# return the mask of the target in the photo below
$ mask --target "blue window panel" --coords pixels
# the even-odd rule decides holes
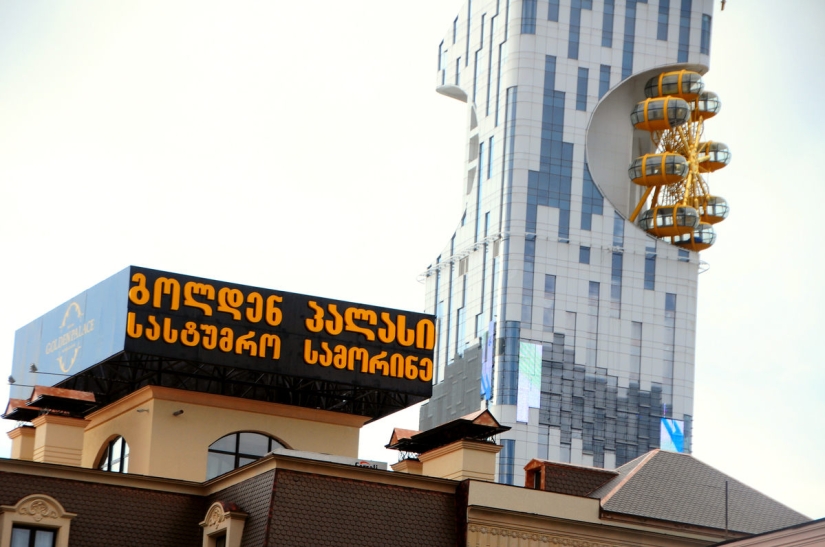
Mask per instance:
[[[486,101],[485,116],[490,116],[491,87],[493,67],[493,39],[495,32],[497,15],[491,18],[490,31],[490,36],[488,52],[488,65],[487,78]]]
[[[710,46],[711,28],[712,20],[711,16],[707,14],[703,14],[702,17],[701,38],[700,43],[700,53],[705,54],[709,54]]]
[[[656,259],[656,249],[655,244],[646,248],[644,278],[644,290],[655,290]]]
[[[666,303],[665,308],[666,312],[676,312],[676,294],[670,293],[666,293]],[[671,313],[666,313],[666,324],[670,326],[670,320],[676,317]]]
[[[509,404],[513,405],[517,404],[518,394],[518,360],[520,329],[520,323],[517,321],[504,321],[503,340],[504,354],[500,355],[497,364],[500,369],[499,377],[500,381],[496,385],[496,391],[497,395],[496,400],[498,404]]]
[[[611,67],[607,65],[600,65],[599,88],[599,99],[601,99],[607,92],[610,88]]]
[[[613,241],[613,245],[619,247],[623,247],[624,243],[624,220],[618,212],[614,211]]]
[[[537,0],[523,0],[522,9],[522,17],[521,34],[536,34],[536,28]]]
[[[658,14],[657,39],[660,40],[667,41],[668,39],[669,16],[670,4],[670,0],[660,0]]]
[[[578,59],[579,51],[579,43],[581,35],[581,9],[587,9],[592,10],[592,0],[572,0],[570,18],[570,26],[568,44],[568,58],[573,59]]]
[[[618,252],[612,253],[611,274],[611,301],[618,304],[621,300],[622,288],[623,254]]]
[[[549,0],[548,13],[547,19],[550,21],[559,22],[559,14],[560,0]]]
[[[481,224],[481,218],[482,196],[483,192],[485,148],[484,149],[485,143],[481,142],[479,146],[478,174],[477,185],[476,221],[475,242],[479,241],[482,227]]]
[[[612,47],[613,43],[613,30],[614,22],[615,0],[605,0],[603,17],[602,32],[602,40],[601,45],[604,47]]]
[[[590,255],[591,251],[590,247],[580,246],[579,253],[579,263],[584,264],[590,264]]]
[[[515,440],[507,439],[501,440],[502,449],[499,454],[499,481],[501,484],[512,485],[514,484],[515,450]]]
[[[677,62],[687,62],[688,58],[690,41],[690,23],[692,7],[692,0],[681,0],[681,6],[679,24],[679,38]]]
[[[577,86],[576,109],[582,111],[587,111],[587,93],[589,72],[587,68],[580,67],[578,70]]]
[[[445,68],[444,65],[444,61],[445,61],[444,57],[446,52],[445,53],[444,46],[444,42],[442,41],[439,46],[438,59],[438,70],[442,70]]]
[[[467,30],[466,35],[465,58],[465,66],[468,66],[469,61],[470,41],[470,36],[472,16],[472,0],[468,0],[467,9]]]
[[[647,0],[627,0],[625,15],[624,33],[623,40],[622,71],[622,79],[629,77],[633,71],[633,66],[637,4],[640,3],[647,3]]]
[[[461,59],[460,57],[456,59],[455,72],[455,85],[458,86],[460,85],[460,63]]]
[[[689,251],[685,249],[679,249],[678,258],[679,262],[689,262],[690,258]]]
[[[491,136],[489,140],[488,149],[487,177],[488,180],[492,177],[493,167],[494,140],[494,137]]]
[[[540,158],[540,170],[528,172],[528,200],[526,229],[527,233],[536,233],[537,205],[559,208],[558,236],[560,240],[569,240],[569,226],[574,144],[563,141],[565,101],[565,93],[555,89],[556,57],[547,55],[545,59],[545,71],[541,133]]]
[[[455,44],[456,42],[457,36],[457,32],[458,18],[457,16],[454,20],[453,25],[452,39],[452,43]]]
[[[472,96],[473,103],[477,103],[477,82],[479,63],[480,51],[476,51],[475,56],[473,75]]]

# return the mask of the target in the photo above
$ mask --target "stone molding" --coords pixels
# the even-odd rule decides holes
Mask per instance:
[[[55,547],[67,547],[71,520],[78,515],[67,512],[57,500],[45,494],[32,494],[21,499],[13,506],[0,506],[0,545],[10,545],[12,527],[16,524],[55,529],[56,533]]]

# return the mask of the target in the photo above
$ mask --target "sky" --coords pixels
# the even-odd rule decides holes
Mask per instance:
[[[0,357],[0,370],[10,371],[15,330],[130,264],[286,291],[411,310],[423,310],[424,288],[419,278],[447,242],[460,219],[467,116],[465,105],[435,93],[438,44],[461,6],[459,0],[418,0],[415,4],[374,0],[302,2],[128,1],[86,0],[58,3],[41,0],[0,0]],[[730,145],[733,163],[710,178],[711,187],[731,203],[731,216],[718,227],[718,243],[700,256],[710,267],[699,280],[693,454],[699,459],[814,519],[824,517],[825,409],[825,327],[817,203],[825,203],[825,187],[817,167],[823,147],[825,70],[824,1],[728,0],[724,13],[716,6],[707,87],[723,100],[722,112],[707,124],[706,135]],[[416,428],[416,407],[365,427],[360,457],[395,460],[395,454],[382,449],[394,427]],[[11,443],[2,435],[0,457],[8,456]],[[6,402],[9,388],[2,373],[0,401]]]

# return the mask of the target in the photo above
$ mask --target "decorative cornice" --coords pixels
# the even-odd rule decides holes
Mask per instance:
[[[503,447],[494,443],[469,440],[463,439],[429,451],[419,455],[419,460],[423,462],[429,461],[443,455],[461,450],[465,450],[498,454]]]
[[[500,527],[472,524],[468,527],[470,532],[485,535],[518,538],[549,545],[557,545],[565,547],[623,547],[619,544],[599,541],[554,533],[538,533]]]
[[[84,428],[89,424],[84,418],[74,418],[52,414],[42,414],[32,420],[32,424],[36,427],[40,427],[44,424],[50,424],[63,425]]]
[[[49,520],[66,519],[71,520],[77,515],[72,513],[67,513],[60,503],[50,496],[43,494],[34,494],[23,498],[14,506],[0,506],[0,513],[16,513],[22,516],[32,518],[35,522],[39,523],[45,519]]]

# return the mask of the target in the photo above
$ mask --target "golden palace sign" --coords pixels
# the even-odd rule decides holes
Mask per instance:
[[[388,309],[214,281],[140,268],[132,268],[129,280],[125,346],[127,350],[173,358],[387,389],[428,397],[431,392],[435,330],[433,317],[422,314]]]
[[[199,278],[132,266],[105,280],[16,331],[12,374],[19,385],[58,381],[88,369],[123,352],[321,380],[427,397],[431,396],[435,337],[434,317],[428,315],[314,297]],[[38,373],[32,372],[31,364],[36,364]]]

